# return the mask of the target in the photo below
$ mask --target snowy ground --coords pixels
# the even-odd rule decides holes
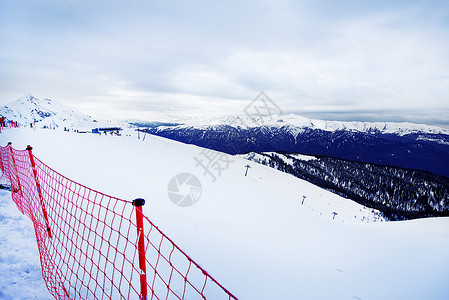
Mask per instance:
[[[32,223],[30,219],[20,213],[15,204],[11,199],[10,192],[5,190],[0,190],[0,292],[0,299],[54,299],[48,292],[42,277],[40,262]]]
[[[0,134],[0,146],[12,141],[15,149],[24,149],[28,143],[34,147],[33,153],[44,162],[69,178],[100,191],[125,199],[144,198],[148,201],[143,210],[162,230],[228,289],[241,299],[446,299],[449,292],[449,218],[417,220],[404,222],[383,222],[370,210],[294,177],[237,157],[219,156],[222,170],[211,167],[207,172],[197,162],[207,163],[206,153],[201,148],[151,136],[142,141],[135,136],[103,136],[62,132],[49,130],[11,129]],[[41,295],[42,279],[39,284],[33,279],[39,272],[35,261],[38,256],[30,221],[22,220],[17,210],[17,225],[11,224],[16,217],[3,216],[2,206],[1,252],[12,253],[8,245],[24,243],[24,247],[34,247],[36,254],[26,256],[32,259],[30,280],[26,282],[8,278],[25,278],[28,260],[24,260],[24,268],[16,268],[19,262],[1,268],[11,274],[2,277],[0,294],[9,299],[14,286],[22,282],[26,288],[36,290],[36,295]],[[178,207],[171,202],[166,191],[173,176],[186,172],[196,175],[202,184],[202,193],[198,202],[190,207]],[[12,227],[21,228],[28,221],[28,230],[16,229],[28,237],[18,238],[6,230]],[[27,289],[17,288],[16,298],[22,298]],[[10,198],[1,196],[1,206],[5,205]],[[249,163],[248,177],[243,176]],[[303,195],[307,197],[302,206]],[[3,227],[3,220],[9,223]]]

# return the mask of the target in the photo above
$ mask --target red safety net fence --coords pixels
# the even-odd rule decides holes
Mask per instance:
[[[238,299],[196,263],[142,213],[143,199],[128,201],[106,195],[75,182],[53,170],[34,156],[30,147],[25,150],[15,150],[9,145],[0,149],[0,166],[2,174],[11,185],[12,198],[21,212],[29,217],[33,222],[41,261],[43,277],[49,291],[57,299]]]

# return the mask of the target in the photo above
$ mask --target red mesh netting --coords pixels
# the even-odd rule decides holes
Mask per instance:
[[[57,299],[227,299],[237,299],[188,256],[166,236],[141,212],[141,208],[131,202],[108,196],[77,183],[65,177],[44,164],[32,154],[32,150],[15,150],[10,145],[0,148],[0,167],[5,178],[11,185],[12,198],[21,212],[28,216],[33,222],[41,261],[43,277],[51,294]]]

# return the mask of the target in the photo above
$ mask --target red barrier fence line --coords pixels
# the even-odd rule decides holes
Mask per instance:
[[[44,164],[32,154],[31,150],[16,150],[9,146],[0,148],[0,166],[3,176],[10,182],[12,189],[12,197],[19,209],[33,221],[41,261],[43,277],[51,294],[57,299],[227,299],[238,299],[195,262],[142,213],[143,198],[132,202],[109,196],[72,181]]]
[[[35,181],[37,190],[38,192],[40,202],[42,209],[43,215],[45,219],[46,225],[46,229],[50,238],[52,238],[51,229],[49,225],[48,217],[47,212],[43,198],[40,184],[38,178],[35,163],[34,158],[32,154],[32,147],[28,145],[26,149],[28,151],[30,159],[31,166],[32,168]],[[14,155],[13,157],[13,162],[14,160]],[[20,185],[20,180],[19,182],[19,187]]]

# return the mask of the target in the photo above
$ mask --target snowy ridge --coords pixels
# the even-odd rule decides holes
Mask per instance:
[[[336,215],[332,218],[337,222],[350,223],[366,223],[385,222],[386,220],[378,210],[369,208],[361,205],[353,201],[339,196],[334,198],[334,195],[327,194],[323,197],[323,192],[317,192],[313,193],[305,193],[301,195],[298,195],[298,204],[315,214],[316,214],[322,217],[328,217],[334,214]],[[247,154],[236,156],[246,160],[254,162],[266,160],[267,156],[252,152]],[[316,159],[316,157],[297,154],[293,157],[308,160]],[[283,156],[279,156],[283,161],[289,165],[293,165],[293,161],[287,157]],[[263,154],[273,155],[271,154],[278,154],[274,152],[267,152]],[[255,164],[250,167],[255,167]]]
[[[190,118],[183,120],[178,120],[178,122],[184,121],[184,125],[178,127],[186,127],[202,129],[213,128],[222,125],[228,125],[234,127],[240,127],[245,129],[263,126],[278,127],[289,127],[290,132],[295,136],[307,129],[317,129],[330,132],[345,130],[345,131],[362,132],[368,133],[375,132],[396,134],[401,136],[406,134],[417,133],[444,134],[449,135],[449,130],[439,127],[422,124],[417,124],[406,122],[363,122],[355,121],[351,122],[335,121],[329,121],[314,119],[310,119],[300,116],[292,114],[288,114],[276,118],[260,117],[250,117],[245,115],[239,116],[228,116],[214,119],[208,118]]]
[[[376,208],[382,212],[383,216],[390,220],[399,220],[434,217],[449,216],[449,179],[445,177],[422,172],[417,170],[410,170],[392,167],[347,161],[334,158],[309,156],[297,154],[290,154],[271,152],[260,153],[252,152],[239,156],[250,160],[268,166],[309,182],[366,206]]]
[[[36,126],[40,128],[47,127],[54,128],[83,129],[91,129],[100,125],[106,122],[98,122],[91,117],[75,110],[68,106],[53,100],[47,98],[39,99],[30,94],[28,94],[0,108],[0,115],[7,118],[9,120],[17,121],[23,126],[28,126],[32,123],[36,123]]]

